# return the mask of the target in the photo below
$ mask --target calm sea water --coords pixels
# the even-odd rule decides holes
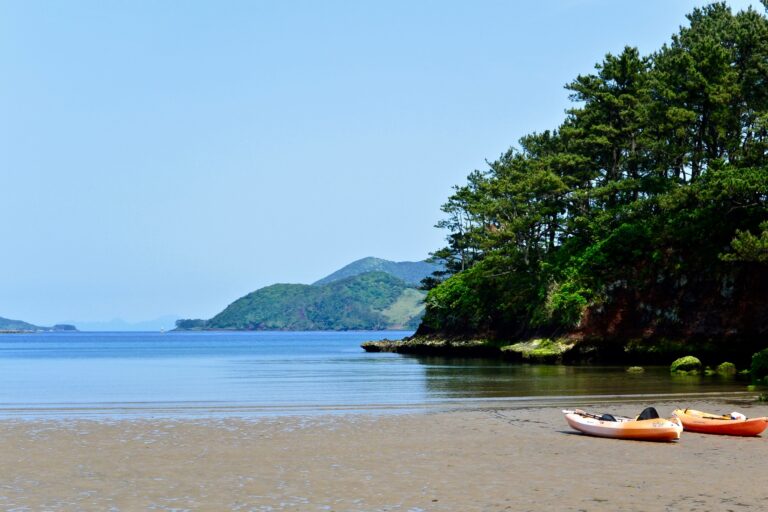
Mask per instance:
[[[624,401],[636,395],[730,393],[746,391],[745,383],[713,377],[671,377],[666,368],[650,368],[642,375],[627,374],[624,367],[516,365],[495,360],[430,358],[365,352],[359,346],[364,340],[405,337],[409,332],[286,332],[214,333],[59,333],[0,335],[0,417],[75,416],[232,416],[391,411],[482,405],[492,401],[509,403],[558,399],[564,403],[620,395]]]

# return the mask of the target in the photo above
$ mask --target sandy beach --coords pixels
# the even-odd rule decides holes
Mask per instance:
[[[0,420],[0,509],[19,511],[125,511],[144,510],[281,511],[285,510],[330,511],[663,510],[768,510],[768,484],[766,480],[767,438],[735,438],[687,433],[677,443],[655,443],[592,438],[571,431],[563,419],[560,406],[498,407],[442,412],[396,415],[339,415],[256,419],[72,421]],[[751,417],[768,415],[768,405],[759,403],[731,403],[712,400],[685,405],[715,412],[739,410]],[[668,415],[677,403],[578,404],[573,406],[635,415],[644,405],[656,405],[662,415]]]

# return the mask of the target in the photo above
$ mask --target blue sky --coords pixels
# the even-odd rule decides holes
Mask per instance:
[[[647,55],[669,40],[698,0],[623,2],[604,0],[442,2],[438,1],[339,2],[173,1],[0,1],[0,171],[2,234],[0,250],[0,315],[41,324],[121,318],[132,322],[168,314],[208,318],[239,296],[274,282],[312,282],[356,259],[370,255],[395,260],[420,260],[442,245],[444,234],[433,227],[451,187],[517,142],[521,135],[558,126],[569,104],[563,84],[589,71],[605,55],[631,44]],[[728,2],[736,10],[760,3],[744,1]]]

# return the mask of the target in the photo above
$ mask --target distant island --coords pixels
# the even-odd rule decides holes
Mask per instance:
[[[425,292],[419,289],[420,281],[443,268],[439,265],[423,261],[415,262],[394,262],[378,258],[368,257],[354,262],[311,284],[276,284],[262,288],[236,300],[211,319],[183,319],[176,322],[176,330],[285,330],[290,331],[311,330],[416,330],[424,311]]]
[[[4,318],[0,316],[0,333],[19,333],[44,332],[77,331],[77,329],[74,325],[64,324],[58,324],[51,327],[47,327],[37,326],[23,321]]]

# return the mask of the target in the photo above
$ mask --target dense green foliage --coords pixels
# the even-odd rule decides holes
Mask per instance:
[[[768,378],[768,348],[765,349],[754,354],[752,358],[750,373],[754,381],[762,381],[768,384],[768,381],[764,380]]]
[[[410,285],[418,285],[420,281],[434,272],[441,270],[441,266],[437,264],[424,261],[412,262],[395,262],[373,257],[367,257],[351,263],[314,283],[316,285],[321,285],[326,284],[365,273],[372,272],[385,272],[394,276],[404,281]]]
[[[737,301],[751,304],[760,319],[749,335],[766,330],[764,303],[748,297],[750,283],[765,282],[768,248],[768,19],[753,9],[733,14],[724,3],[694,10],[672,41],[650,56],[641,56],[636,48],[627,47],[618,55],[607,54],[594,73],[580,76],[566,86],[575,104],[557,130],[528,135],[483,171],[473,171],[442,208],[447,217],[437,225],[448,230],[448,245],[432,255],[445,262],[449,278],[428,280],[427,312],[420,333],[485,335],[513,339],[593,328],[592,336],[620,336],[614,325],[633,323],[640,335],[713,336],[739,331],[729,325],[729,308],[740,311]]]
[[[416,327],[423,311],[423,292],[419,292],[399,278],[384,272],[369,272],[321,285],[277,284],[260,289],[235,301],[220,313],[209,320],[178,320],[177,329],[281,330],[350,330],[411,329]]]

